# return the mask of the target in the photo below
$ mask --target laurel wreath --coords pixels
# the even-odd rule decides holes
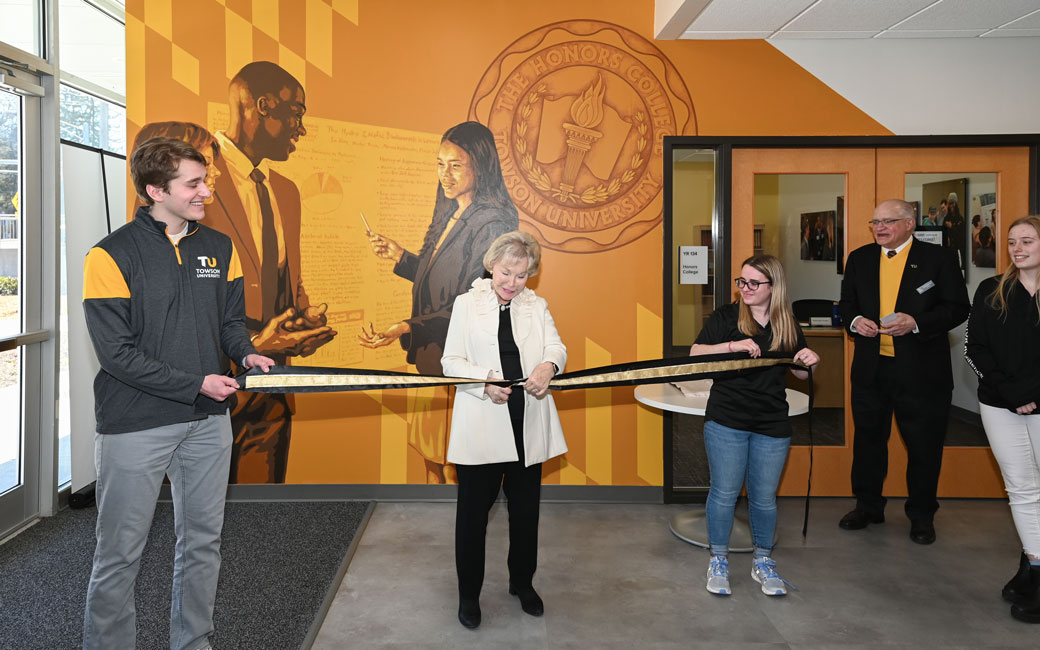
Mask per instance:
[[[636,176],[636,170],[644,163],[643,153],[648,143],[646,135],[648,128],[644,115],[640,110],[631,117],[637,126],[639,136],[636,142],[636,152],[630,157],[629,168],[618,176],[610,178],[607,182],[586,189],[579,194],[565,190],[559,187],[553,189],[550,177],[539,165],[535,164],[532,154],[528,150],[525,137],[528,131],[528,121],[535,105],[547,91],[547,86],[543,84],[529,94],[526,102],[521,109],[515,125],[515,149],[520,155],[520,163],[526,177],[534,187],[542,192],[549,192],[553,198],[574,203],[581,202],[588,205],[606,202],[618,194],[626,184],[630,183]]]

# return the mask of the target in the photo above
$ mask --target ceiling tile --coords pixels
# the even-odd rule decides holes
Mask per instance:
[[[1007,24],[1002,26],[1002,28],[1021,29],[1033,29],[1040,28],[1040,9],[1032,13],[1024,16]]]
[[[979,36],[987,31],[986,29],[977,29],[973,30],[891,30],[880,33],[876,38],[967,38]]]
[[[782,39],[799,39],[822,38],[841,38],[858,39],[871,38],[877,34],[880,30],[862,31],[828,31],[824,30],[810,31],[796,31],[785,29],[774,34],[769,40]]]
[[[995,28],[1017,19],[1040,8],[1040,0],[1005,0],[984,2],[977,0],[942,0],[892,29],[897,31],[910,30],[961,30],[975,28]]]
[[[1035,37],[1040,36],[1040,28],[1028,29],[1014,29],[1002,28],[988,32],[981,35],[984,38],[999,37]]]
[[[790,23],[784,30],[811,31],[832,31],[836,30],[861,31],[871,30],[876,33],[901,21],[933,3],[936,0],[820,0],[817,4]]]
[[[679,37],[686,39],[804,39],[923,38],[1034,37],[1040,28],[1040,0],[673,0],[688,16],[700,11]],[[678,22],[674,33],[681,30]]]

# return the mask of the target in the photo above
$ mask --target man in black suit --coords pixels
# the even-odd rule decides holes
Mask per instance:
[[[851,403],[855,427],[851,481],[857,507],[842,518],[839,526],[851,531],[884,521],[885,499],[881,493],[888,466],[887,448],[893,412],[908,452],[906,513],[911,521],[910,537],[916,543],[929,544],[935,541],[933,517],[938,507],[936,495],[953,386],[948,331],[965,321],[971,308],[956,258],[947,249],[912,238],[916,216],[912,204],[895,199],[882,202],[876,209],[871,223],[877,243],[860,247],[849,255],[841,288],[841,315],[854,338],[855,350],[851,371]]]

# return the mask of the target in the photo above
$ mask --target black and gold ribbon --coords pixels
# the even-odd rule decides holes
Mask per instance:
[[[789,357],[765,354],[758,358],[750,358],[743,354],[722,354],[652,360],[613,365],[560,374],[551,379],[549,388],[553,390],[569,390],[684,381],[703,378],[714,378],[776,366],[805,367]],[[466,385],[491,383],[502,386],[522,385],[526,380],[495,380],[449,377],[364,369],[293,366],[273,366],[267,374],[256,367],[237,377],[241,390],[253,392],[281,393],[333,392],[390,389],[431,386]]]
[[[569,390],[631,385],[675,382],[706,378],[718,378],[774,366],[789,366],[809,370],[809,411],[813,406],[812,370],[786,356],[766,353],[758,358],[750,358],[742,353],[651,360],[605,366],[557,375],[551,380],[549,388],[555,390]],[[407,388],[413,387],[484,384],[489,383],[502,386],[522,385],[526,380],[493,380],[449,377],[364,369],[291,366],[274,366],[266,373],[256,367],[236,377],[242,390],[267,393],[297,393],[354,391]],[[810,414],[809,428],[810,444],[809,474],[802,533],[804,538],[807,532],[813,458],[812,423]]]

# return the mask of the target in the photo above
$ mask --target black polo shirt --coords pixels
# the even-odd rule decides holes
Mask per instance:
[[[791,429],[788,416],[785,375],[790,369],[786,366],[774,366],[746,371],[714,380],[706,410],[706,419],[731,428],[757,433],[773,437],[791,437]],[[735,302],[719,308],[712,314],[695,341],[699,344],[709,345],[752,338],[764,353],[768,351],[772,341],[772,329],[770,325],[760,328],[760,334],[750,337],[739,331],[737,324],[739,308]],[[799,327],[796,349],[788,351],[791,356],[807,345],[804,336]]]

